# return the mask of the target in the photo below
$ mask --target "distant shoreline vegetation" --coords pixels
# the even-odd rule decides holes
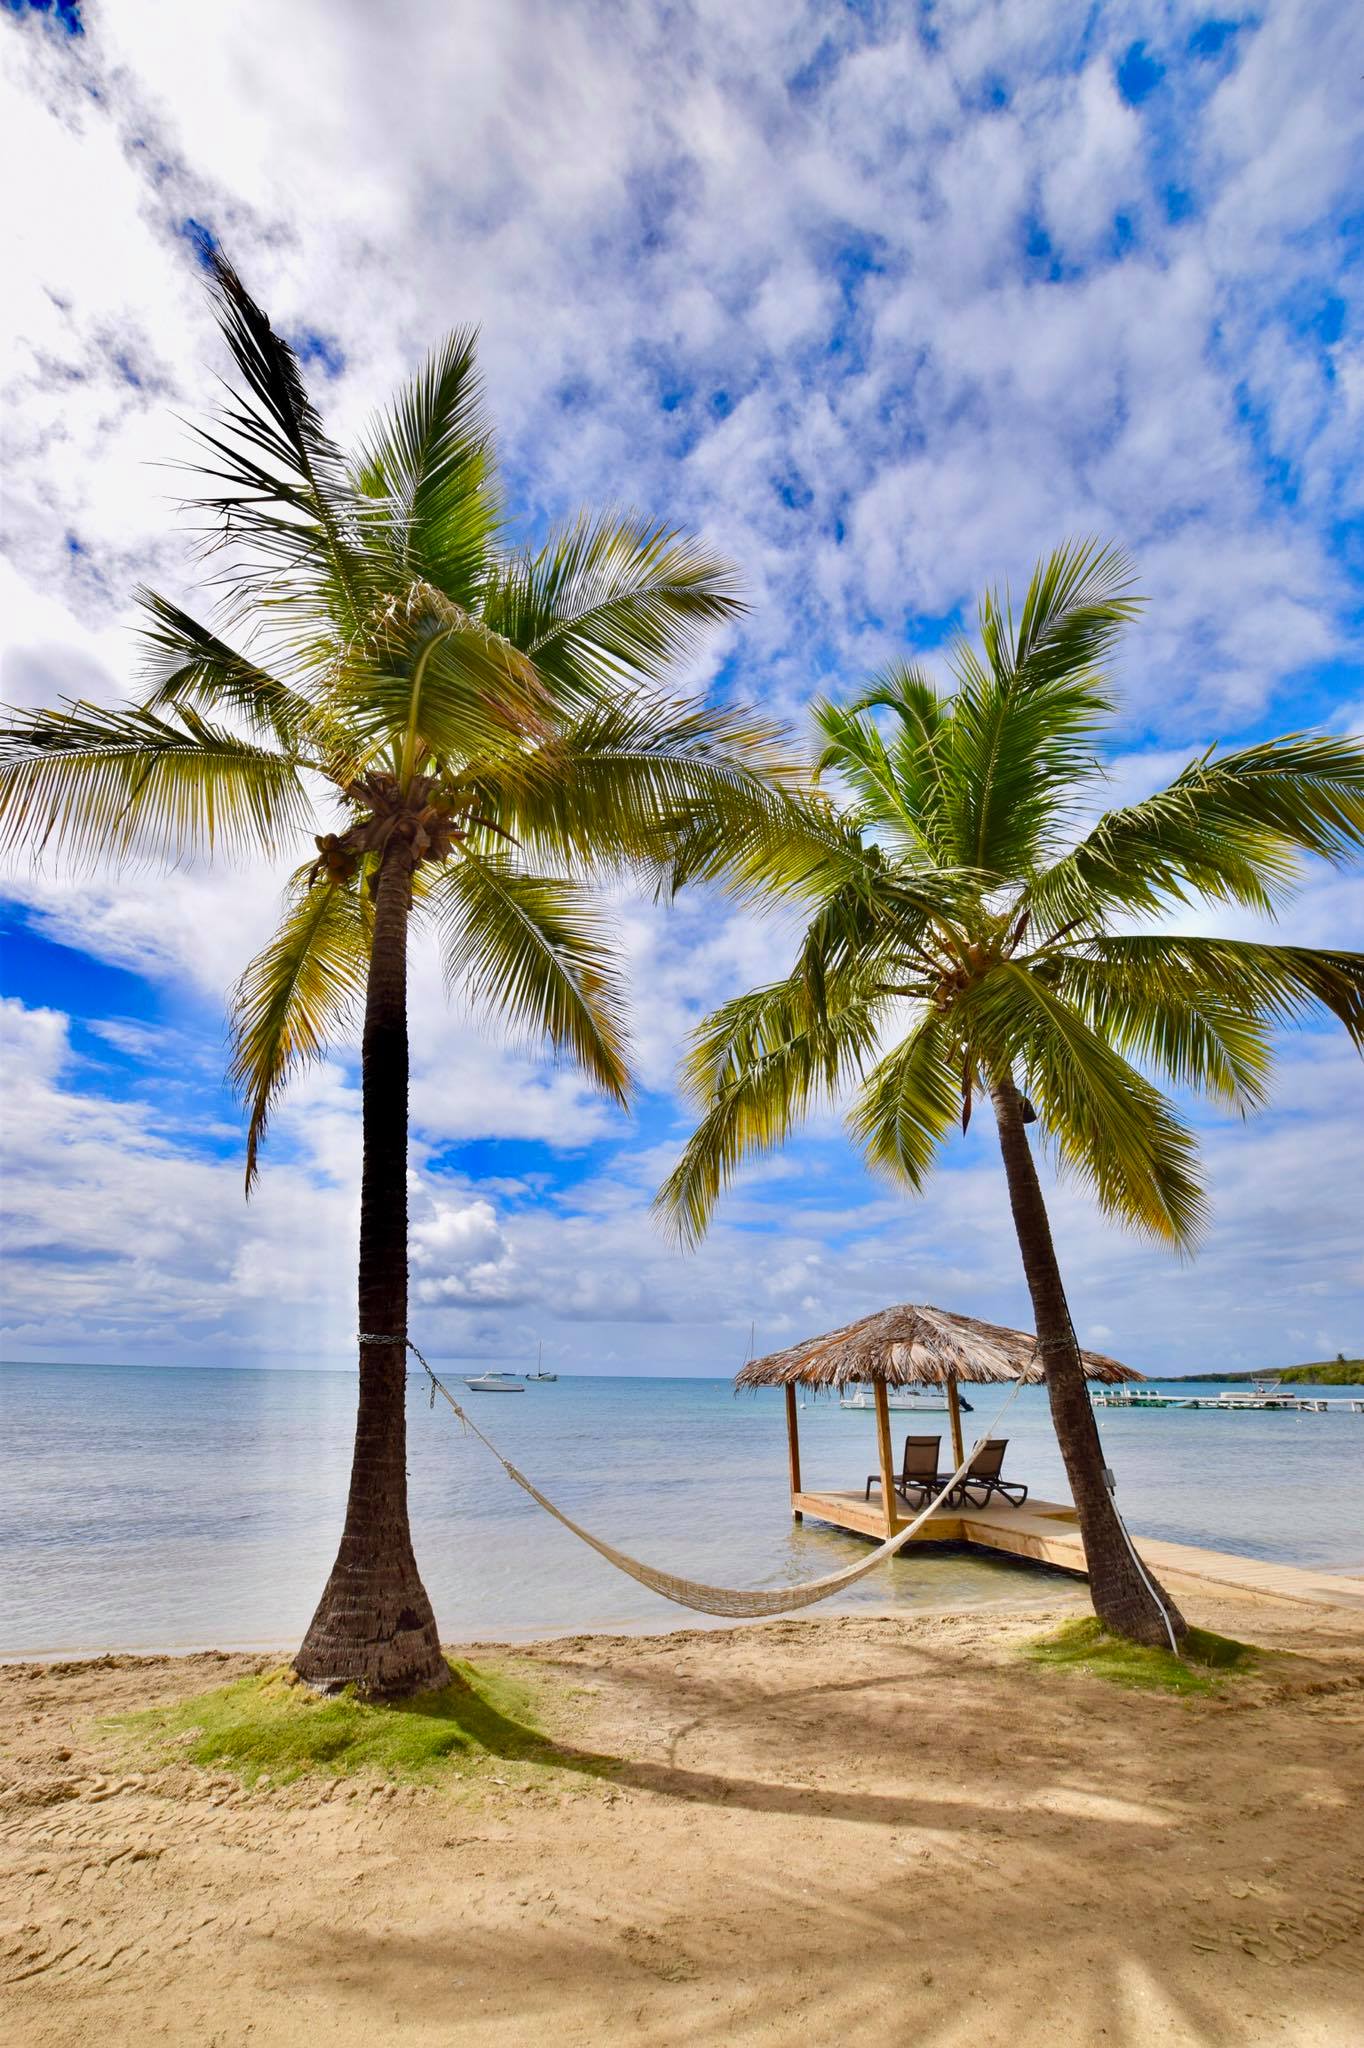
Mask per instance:
[[[1286,1384],[1364,1385],[1364,1359],[1347,1359],[1340,1357],[1333,1361],[1305,1364],[1280,1370],[1266,1368],[1253,1372],[1232,1372],[1179,1375],[1179,1379],[1197,1383],[1240,1383],[1272,1378]]]

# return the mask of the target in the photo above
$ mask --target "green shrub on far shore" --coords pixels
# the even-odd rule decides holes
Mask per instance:
[[[165,1761],[176,1760],[237,1772],[248,1785],[267,1772],[274,1782],[285,1782],[312,1770],[337,1776],[366,1771],[408,1780],[430,1779],[438,1774],[464,1774],[489,1760],[554,1761],[555,1751],[536,1724],[530,1689],[502,1672],[455,1663],[455,1677],[447,1687],[392,1704],[369,1704],[347,1691],[331,1696],[319,1695],[284,1668],[251,1676],[172,1705],[118,1718],[113,1725],[150,1740]]]
[[[1126,1687],[1187,1695],[1211,1693],[1220,1679],[1230,1673],[1250,1670],[1261,1654],[1252,1646],[1198,1628],[1190,1628],[1180,1657],[1165,1649],[1148,1648],[1109,1634],[1094,1615],[1070,1620],[1050,1635],[1025,1645],[1023,1653],[1033,1663],[1063,1669],[1077,1669]]]

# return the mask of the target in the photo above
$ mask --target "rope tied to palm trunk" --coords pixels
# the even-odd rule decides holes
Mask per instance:
[[[621,1572],[675,1603],[693,1610],[731,1618],[757,1618],[785,1613],[818,1603],[870,1573],[911,1541],[963,1478],[977,1450],[994,1429],[1022,1387],[1022,1377],[1016,1380],[982,1436],[977,1438],[945,1485],[913,1520],[858,1561],[835,1572],[787,1587],[742,1589],[716,1586],[659,1569],[626,1553],[590,1532],[554,1503],[506,1457],[461,1406],[410,1338],[360,1333],[361,1345],[403,1345],[418,1359],[431,1384],[431,1404],[439,1392],[462,1425],[482,1443],[508,1474],[542,1509]]]

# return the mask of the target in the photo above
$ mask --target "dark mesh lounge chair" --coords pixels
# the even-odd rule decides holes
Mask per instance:
[[[917,1505],[925,1505],[930,1495],[942,1486],[951,1475],[940,1475],[937,1470],[941,1436],[906,1436],[901,1473],[895,1481],[895,1491],[910,1505],[912,1494],[917,1496]],[[881,1484],[878,1472],[868,1475],[863,1499],[869,1499],[871,1484]]]
[[[1025,1483],[1005,1480],[1000,1475],[1008,1440],[987,1439],[974,1453],[958,1490],[963,1502],[984,1508],[996,1494],[1017,1508],[1026,1501],[1028,1489]]]

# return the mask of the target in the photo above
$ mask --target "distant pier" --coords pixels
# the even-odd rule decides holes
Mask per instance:
[[[1279,1411],[1299,1413],[1349,1412],[1364,1415],[1364,1397],[1333,1397],[1297,1394],[1293,1389],[1274,1385],[1256,1385],[1245,1393],[1229,1391],[1213,1396],[1171,1394],[1149,1386],[1121,1385],[1096,1389],[1091,1396],[1095,1407],[1131,1409],[1176,1409],[1218,1411]]]

